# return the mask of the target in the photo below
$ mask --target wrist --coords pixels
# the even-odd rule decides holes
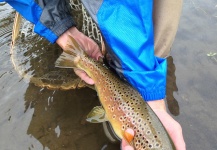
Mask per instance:
[[[57,39],[56,43],[64,50],[66,48],[67,44],[67,43],[69,36],[75,37],[79,35],[80,33],[76,27],[72,27],[70,28],[66,31]]]
[[[147,102],[150,107],[155,111],[157,110],[161,110],[166,111],[166,107],[164,99],[160,99],[160,100],[149,101]]]

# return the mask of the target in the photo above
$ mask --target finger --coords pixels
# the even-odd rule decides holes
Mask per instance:
[[[124,138],[122,139],[122,143],[121,144],[122,150],[133,150],[135,149],[131,146],[130,146],[129,142],[131,142],[134,136],[134,132],[133,129],[129,128],[126,130],[125,130],[124,134]]]
[[[125,146],[125,147],[121,149],[123,150],[134,150],[134,148],[130,146]]]
[[[94,83],[93,79],[92,79],[86,74],[87,73],[79,69],[74,69],[75,74],[77,75],[84,81],[88,84],[93,85]]]
[[[92,48],[90,56],[93,58],[95,58],[97,60],[100,58],[98,57],[103,57],[103,56],[98,46],[99,45],[96,45]]]
[[[134,134],[134,133],[133,129],[127,128],[129,129],[125,130],[124,135],[125,138],[128,142],[129,143],[133,140]]]
[[[121,148],[123,150],[133,150],[135,149],[131,146],[129,144],[125,139],[122,139]]]
[[[85,49],[88,55],[93,58],[97,60],[98,60],[98,58],[103,56],[98,45],[91,39],[87,39],[86,47],[87,46]]]
[[[81,38],[77,38],[79,39],[76,38],[77,43],[78,42],[81,47],[88,55],[89,56],[97,60],[98,60],[98,58],[103,56],[101,52],[99,47],[95,41],[90,38],[86,36],[82,33],[80,33]]]

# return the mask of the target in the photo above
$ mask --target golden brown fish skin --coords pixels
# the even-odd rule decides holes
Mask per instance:
[[[173,150],[175,149],[173,144],[170,138],[159,120],[152,110],[137,91],[126,83],[122,81],[112,73],[100,63],[84,55],[85,56],[81,56],[79,61],[76,61],[76,66],[84,71],[93,79],[95,83],[95,87],[99,97],[101,103],[105,110],[107,118],[111,124],[116,134],[121,138],[123,138],[124,129],[131,128],[135,130],[135,136],[132,145],[138,150],[151,150],[149,149]]]
[[[123,138],[124,132],[127,128],[131,128],[135,131],[135,135],[132,143],[129,143],[137,150],[175,150],[174,145],[172,142],[165,129],[153,111],[145,101],[144,101],[139,93],[127,83],[121,80],[109,70],[101,63],[94,60],[88,57],[80,47],[76,41],[72,38],[68,43],[68,47],[59,58],[56,63],[56,67],[66,67],[78,68],[84,71],[94,80],[95,84],[95,88],[98,93],[99,99],[105,111],[106,117],[111,124],[116,134],[121,138]]]

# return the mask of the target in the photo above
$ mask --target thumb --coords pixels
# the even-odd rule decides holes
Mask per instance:
[[[128,142],[131,142],[133,140],[134,132],[132,129],[129,129],[125,130],[124,134],[124,138],[122,140],[121,146],[122,150],[133,150],[135,149],[131,146],[130,145]]]

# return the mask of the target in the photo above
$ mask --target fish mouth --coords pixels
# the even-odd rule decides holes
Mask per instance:
[[[117,143],[121,141],[121,140],[115,133],[111,125],[107,120],[106,122],[101,123],[103,124],[103,129],[106,136],[110,141],[110,142],[115,143]]]

